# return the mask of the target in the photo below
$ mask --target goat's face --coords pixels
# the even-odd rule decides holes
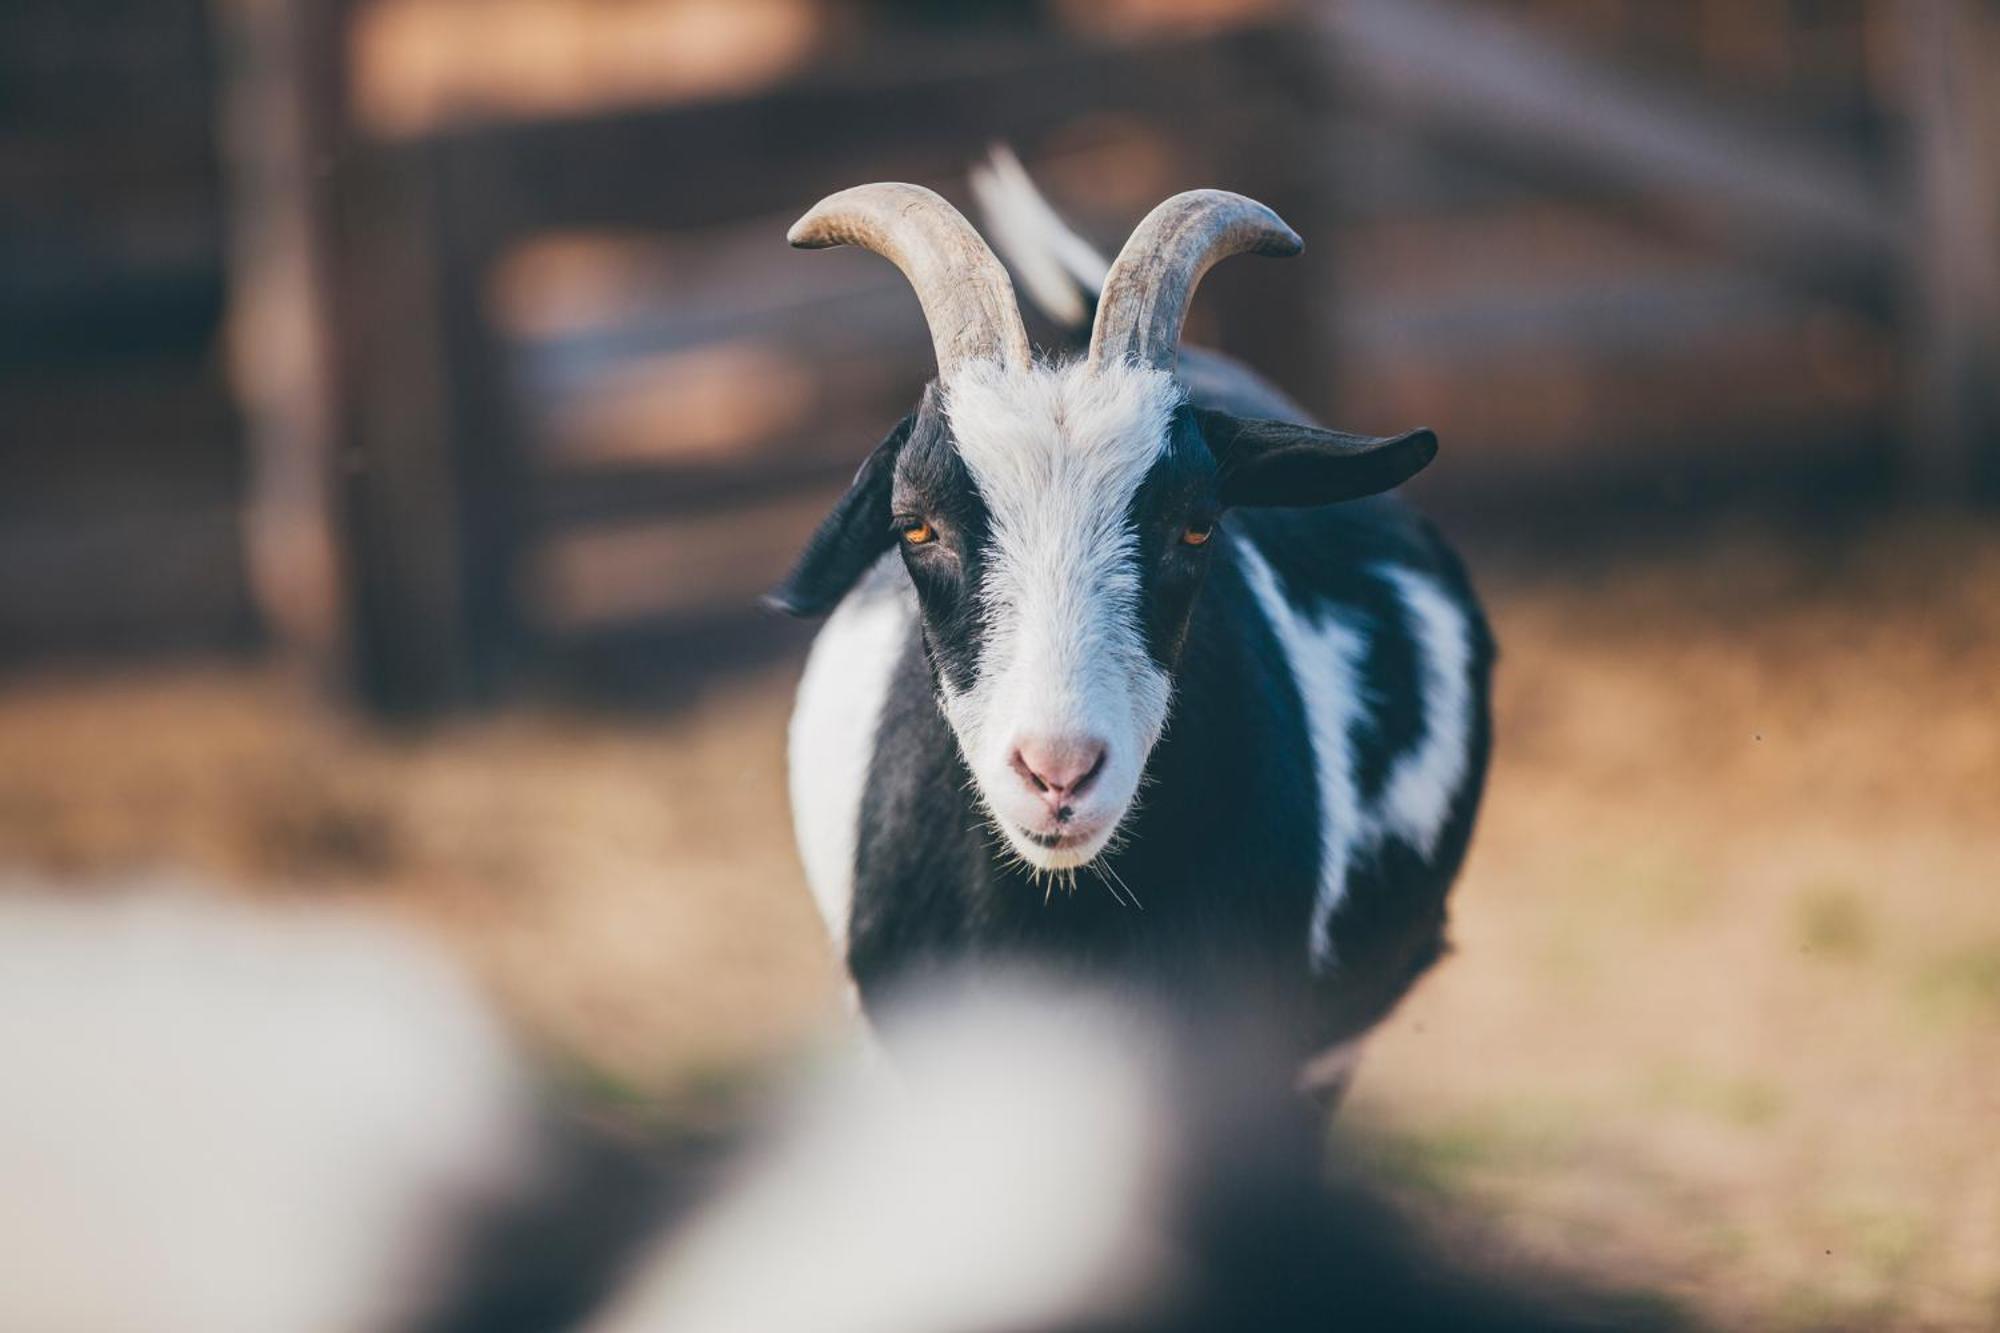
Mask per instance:
[[[891,258],[912,282],[930,327],[940,375],[917,409],[874,451],[772,601],[796,615],[828,611],[891,544],[898,543],[917,596],[935,689],[987,813],[1014,852],[1035,868],[1066,871],[1088,863],[1111,842],[1137,796],[1148,759],[1164,729],[1215,518],[1227,504],[1313,504],[1394,487],[1429,461],[1436,443],[1427,430],[1381,441],[1282,422],[1246,420],[1189,408],[1174,375],[1180,329],[1194,284],[1215,260],[1234,253],[1296,254],[1301,241],[1266,207],[1222,191],[1177,194],[1147,215],[1105,275],[1086,361],[1051,365],[1034,359],[1005,271],[964,217],[928,189],[881,182],[829,195],[790,230],[794,246],[861,245]]]
[[[1010,371],[981,367],[927,398],[897,459],[889,505],[891,525],[917,593],[939,701],[992,822],[1022,859],[1045,870],[1081,866],[1103,849],[1134,801],[1147,758],[1166,724],[1173,674],[1216,513],[1215,465],[1189,421],[1172,377],[1136,366],[1095,374],[1079,364]]]
[[[898,545],[921,609],[923,639],[938,700],[991,822],[1022,861],[1043,870],[1085,866],[1112,841],[1139,794],[1149,756],[1166,727],[1177,668],[1224,505],[1348,498],[1392,485],[1427,462],[1435,443],[1426,431],[1391,440],[1365,440],[1283,423],[1249,421],[1188,408],[1173,376],[1128,362],[1097,368],[1078,362],[1004,369],[997,363],[969,367],[944,387],[935,386],[866,463],[853,488],[821,529],[776,601],[795,612],[824,611],[889,544]]]

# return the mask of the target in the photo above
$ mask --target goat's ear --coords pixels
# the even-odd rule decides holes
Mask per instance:
[[[1197,408],[1193,413],[1217,462],[1219,497],[1226,506],[1311,506],[1359,498],[1392,489],[1422,470],[1436,455],[1437,439],[1430,429],[1417,429],[1395,437],[1365,437],[1280,421],[1244,417]]]
[[[892,542],[889,507],[896,459],[916,420],[915,413],[904,418],[863,462],[847,492],[813,533],[788,576],[763,599],[766,606],[795,617],[816,617],[829,613]]]

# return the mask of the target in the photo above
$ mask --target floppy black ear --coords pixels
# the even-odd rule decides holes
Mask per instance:
[[[847,492],[813,533],[787,578],[763,598],[765,605],[792,616],[815,617],[829,613],[893,541],[889,508],[896,458],[917,420],[915,412],[903,419],[863,462]]]
[[[1228,506],[1311,506],[1359,498],[1389,490],[1421,471],[1436,455],[1437,439],[1430,429],[1417,429],[1395,437],[1365,437],[1280,421],[1241,417],[1218,411],[1195,409],[1194,414],[1219,467],[1218,485],[1221,501]]]

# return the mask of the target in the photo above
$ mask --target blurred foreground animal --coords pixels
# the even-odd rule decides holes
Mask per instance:
[[[1474,1279],[1437,1260],[1400,1217],[1359,1185],[1322,1186],[1320,1137],[1265,1070],[1264,1024],[1222,1020],[1191,1028],[1135,998],[1070,990],[1024,974],[934,985],[883,1010],[902,1057],[841,1064],[806,1083],[780,1127],[719,1172],[717,1155],[648,1144],[561,1114],[512,1053],[480,998],[435,954],[395,930],[325,913],[280,913],[182,896],[78,903],[0,895],[0,1328],[97,1333],[535,1333],[582,1327],[594,1333],[1054,1333],[1058,1330],[1505,1330],[1634,1325],[1631,1309],[1550,1301],[1544,1284]]]
[[[1178,343],[1195,284],[1216,261],[1234,254],[1293,255],[1302,242],[1269,208],[1223,190],[1192,190],[1156,207],[1108,266],[1067,229],[1004,154],[980,179],[996,229],[1056,316],[1096,308],[1083,355],[1033,353],[1006,270],[970,224],[940,196],[912,184],[868,184],[825,198],[791,229],[794,246],[858,245],[890,258],[912,282],[932,332],[938,376],[869,458],[771,600],[794,615],[831,615],[812,648],[791,727],[790,770],[796,832],[814,895],[871,1015],[888,986],[929,969],[1005,955],[1151,986],[1194,1004],[1252,983],[1279,1007],[1298,1056],[1325,1051],[1310,1069],[1338,1080],[1355,1045],[1443,951],[1446,898],[1469,839],[1488,761],[1490,637],[1461,566],[1428,524],[1386,492],[1428,464],[1437,444],[1427,429],[1379,439],[1326,430],[1246,366]]]
[[[0,882],[0,1329],[73,1333],[390,1333],[401,1330],[531,1333],[570,1326],[601,1296],[618,1264],[674,1199],[677,1182],[655,1162],[550,1111],[483,999],[443,957],[406,933],[341,912],[255,908],[172,889],[59,898]]]
[[[405,1327],[458,1257],[453,1240],[472,1217],[519,1185],[530,1130],[525,1087],[485,1006],[440,959],[395,932],[329,914],[270,914],[180,894],[74,902],[11,894],[0,898],[0,1322],[0,1328],[98,1333],[332,1333]]]
[[[1439,1258],[1404,1218],[1356,1179],[1328,1184],[1318,1123],[1276,1078],[1253,1016],[1240,1013],[1192,1028],[1130,995],[1074,990],[1022,972],[934,981],[888,1001],[881,1022],[898,1058],[853,1065],[805,1098],[788,1128],[715,1203],[670,1237],[590,1333],[756,1333],[777,1329],[830,1333],[1414,1333],[1518,1333],[1663,1327],[1658,1310],[1543,1279],[1476,1277]]]

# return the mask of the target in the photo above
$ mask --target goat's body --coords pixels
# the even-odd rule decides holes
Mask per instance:
[[[1356,1036],[1385,1014],[1443,948],[1444,900],[1465,850],[1487,763],[1490,638],[1458,563],[1424,522],[1395,498],[1306,510],[1240,510],[1227,516],[1196,611],[1166,733],[1148,761],[1146,786],[1115,847],[1065,881],[1023,867],[992,831],[936,696],[908,576],[893,552],[846,599],[818,637],[792,726],[793,802],[810,881],[867,1006],[907,976],[972,959],[1015,958],[1133,981],[1197,1000],[1210,985],[1259,984],[1298,1015],[1307,1048]],[[1274,389],[1221,357],[1192,351],[1183,375],[1195,404],[1296,411]]]

